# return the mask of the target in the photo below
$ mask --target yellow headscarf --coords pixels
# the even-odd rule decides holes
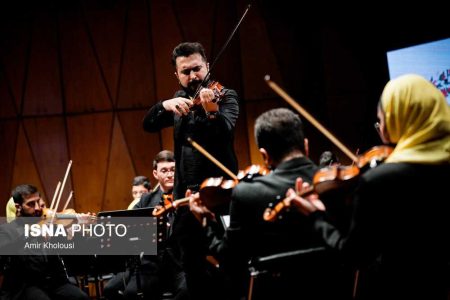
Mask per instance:
[[[387,163],[400,162],[404,162],[430,164],[450,164],[450,108],[442,92],[431,83],[419,75],[409,74],[397,78],[389,82],[385,87],[381,97],[381,105],[385,115],[385,124],[391,140],[396,146],[393,152],[386,161]]]
[[[7,203],[6,208],[6,213],[7,221],[9,222],[15,219],[16,217],[16,208],[15,203],[12,197],[11,197]]]

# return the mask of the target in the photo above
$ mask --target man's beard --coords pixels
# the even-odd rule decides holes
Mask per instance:
[[[188,93],[193,95],[195,93],[202,82],[201,80],[196,80],[189,82],[187,88],[185,89],[189,92]]]
[[[41,217],[42,215],[42,211],[36,211],[32,214],[27,214],[23,212],[23,211],[22,209],[21,217]]]

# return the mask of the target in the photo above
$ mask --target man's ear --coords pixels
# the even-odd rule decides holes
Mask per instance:
[[[270,156],[267,152],[266,149],[263,148],[259,148],[259,152],[260,152],[264,161],[265,165],[270,167],[271,166],[273,161],[272,160]]]
[[[305,156],[309,157],[309,140],[306,138],[304,138],[304,142]]]
[[[158,179],[157,175],[157,173],[158,175],[157,170],[153,170],[153,174],[154,178],[158,181]]]
[[[179,76],[176,70],[174,73],[174,74],[180,84],[181,84],[180,79],[179,81]]]

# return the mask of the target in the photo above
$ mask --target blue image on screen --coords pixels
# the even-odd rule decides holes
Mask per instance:
[[[413,73],[421,75],[429,80],[438,88],[442,91],[450,106],[450,38],[441,40],[409,47],[387,52],[388,64],[390,78],[392,79],[404,74]]]

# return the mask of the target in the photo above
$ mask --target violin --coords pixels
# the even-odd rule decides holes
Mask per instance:
[[[251,165],[244,170],[239,171],[235,179],[224,179],[223,177],[211,178],[204,180],[200,187],[200,197],[205,205],[210,209],[215,209],[221,206],[230,202],[231,196],[232,191],[235,186],[241,182],[247,182],[251,181],[255,178],[260,176],[264,176],[270,173],[269,169],[263,166],[259,165]]]
[[[377,146],[370,149],[362,155],[358,157],[358,162],[349,166],[334,165],[319,169],[313,176],[313,185],[304,190],[297,195],[301,196],[305,196],[314,192],[322,195],[335,190],[353,186],[357,179],[361,173],[361,170],[365,171],[368,168],[373,168],[377,166],[387,158],[392,153],[393,148],[389,146]],[[279,202],[273,207],[268,207],[263,214],[263,219],[269,222],[273,222],[281,212],[290,206],[290,200],[287,197]]]
[[[207,86],[206,88],[213,90],[214,98],[212,102],[215,103],[219,102],[223,97],[224,96],[222,92],[222,90],[225,88],[219,82],[215,81],[211,81]],[[199,94],[200,89],[201,91],[201,86],[199,86],[199,90],[195,95],[193,98],[194,105],[198,105],[199,104],[201,100]]]
[[[349,166],[333,165],[319,169],[313,176],[313,185],[312,185],[298,193],[299,196],[305,196],[315,192],[319,194],[323,194],[330,191],[335,190],[342,187],[343,183],[349,183],[355,181],[360,172],[359,168],[354,165]],[[290,206],[290,198],[284,198],[273,207],[269,206],[263,213],[263,218],[265,221],[272,222],[286,209]]]
[[[175,210],[176,207],[188,205],[189,203],[189,197],[182,198],[174,201],[173,198],[173,194],[163,194],[162,199],[163,197],[164,206],[159,207],[159,206],[154,209],[152,213],[153,217],[159,217],[168,212]]]
[[[376,146],[372,148],[367,151],[362,155],[358,157],[358,161],[357,163],[359,168],[365,170],[373,168],[377,166],[390,156],[394,149],[393,147],[384,145],[380,145],[382,146]]]
[[[207,88],[213,91],[214,97],[213,101],[211,102],[206,103],[202,103],[202,106],[204,110],[208,117],[213,118],[214,114],[213,113],[218,111],[218,107],[217,103],[221,101],[224,95],[222,91],[223,91],[224,87],[219,82],[215,81],[211,81],[208,85]],[[198,89],[193,98],[194,107],[201,103],[201,99],[200,98],[199,93],[202,87],[201,88],[201,84]]]
[[[54,210],[47,208],[43,208],[41,218],[40,224],[47,224],[52,223],[61,224],[65,226],[65,227],[69,226],[73,223],[78,220],[78,216],[79,216],[75,210],[70,208],[68,209],[64,209],[63,211],[55,213]],[[94,213],[93,215],[89,214],[89,219],[94,220],[97,218]]]
[[[269,169],[260,165],[252,165],[243,170],[239,171],[239,172],[235,179],[226,179],[223,177],[211,177],[204,180],[199,189],[200,197],[205,204],[210,209],[215,209],[225,204],[229,203],[231,196],[232,189],[241,181],[251,181],[253,178],[266,175],[270,173]],[[173,201],[172,195],[162,195],[167,197],[170,201],[166,203],[166,199],[164,199],[164,206],[159,208],[155,208],[152,214],[153,216],[158,217],[165,213],[173,210],[177,207],[189,205],[190,196]]]

